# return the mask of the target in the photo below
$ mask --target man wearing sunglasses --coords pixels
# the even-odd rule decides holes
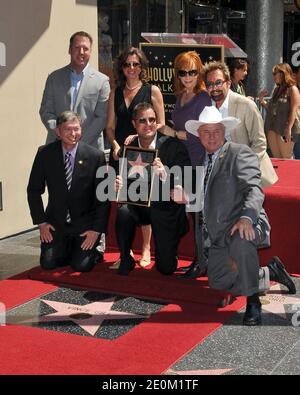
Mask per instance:
[[[234,92],[230,89],[231,83],[229,70],[226,64],[219,62],[210,62],[204,67],[207,91],[211,97],[212,103],[221,113],[223,118],[230,116],[238,118],[241,122],[238,127],[227,133],[225,137],[227,141],[231,141],[236,143],[245,144],[251,148],[257,155],[259,160],[262,177],[262,186],[266,187],[275,183],[278,178],[274,170],[269,157],[266,151],[267,145],[264,129],[264,125],[262,117],[254,101],[238,94]]]
[[[121,256],[120,266],[118,270],[118,274],[123,275],[127,275],[135,268],[135,260],[130,254],[135,232],[137,226],[151,224],[155,245],[155,260],[156,268],[161,274],[170,275],[177,269],[177,249],[180,239],[188,231],[188,223],[184,204],[177,204],[174,200],[174,191],[177,185],[182,186],[182,179],[175,174],[173,178],[167,170],[177,166],[183,175],[183,167],[191,165],[187,149],[179,140],[163,135],[157,131],[157,117],[152,105],[148,103],[140,103],[135,108],[133,112],[133,124],[139,137],[133,141],[130,145],[142,148],[158,150],[158,155],[152,164],[154,171],[154,177],[159,177],[158,186],[159,190],[170,182],[170,192],[165,200],[160,192],[157,200],[152,200],[150,207],[146,207],[128,204],[124,204],[118,207],[117,211],[116,226],[116,234]],[[124,181],[121,176],[117,176],[116,183],[117,192],[124,185]]]

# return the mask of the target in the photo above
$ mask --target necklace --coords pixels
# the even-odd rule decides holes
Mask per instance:
[[[126,81],[126,88],[131,91],[135,90],[136,88],[141,87],[141,83],[139,80],[139,83],[133,87],[129,87],[127,83]]]

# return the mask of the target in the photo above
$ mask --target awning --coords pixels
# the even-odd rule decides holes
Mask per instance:
[[[247,58],[247,54],[225,34],[214,34],[180,33],[147,33],[145,32],[140,34],[144,39],[150,43],[188,44],[224,45],[224,54],[226,58],[230,57],[239,58]]]

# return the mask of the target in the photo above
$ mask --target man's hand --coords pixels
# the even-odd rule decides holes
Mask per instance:
[[[173,187],[175,188],[171,190],[170,194],[171,198],[175,203],[180,204],[187,204],[188,202],[188,200],[184,190],[181,185],[177,185]]]
[[[51,231],[55,231],[55,229],[52,225],[47,223],[42,223],[44,224],[39,225],[40,237],[41,242],[44,243],[49,243],[53,241],[53,237]]]
[[[132,135],[130,135],[125,139],[124,144],[125,145],[129,145],[139,136],[136,134]]]
[[[165,181],[167,178],[167,173],[164,167],[164,166],[161,161],[160,158],[157,157],[153,162],[154,172],[155,175],[159,176],[162,181]]]
[[[121,176],[119,174],[116,178],[115,183],[115,191],[118,192],[123,186],[123,180]]]
[[[113,156],[114,160],[117,160],[115,161],[119,160],[119,155],[120,147],[117,143],[113,149]]]
[[[231,237],[235,232],[235,231],[239,231],[239,232],[241,239],[245,239],[244,238],[249,241],[253,241],[255,238],[255,231],[253,225],[249,219],[245,218],[241,218],[232,228],[230,233]]]
[[[79,235],[82,237],[85,237],[85,239],[81,245],[82,250],[90,250],[93,248],[96,241],[98,237],[99,233],[94,231],[87,231]]]

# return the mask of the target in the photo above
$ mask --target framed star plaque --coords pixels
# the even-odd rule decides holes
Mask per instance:
[[[122,188],[117,192],[117,203],[137,205],[146,207],[150,207],[153,182],[153,168],[152,164],[157,155],[157,150],[140,148],[141,147],[125,146],[123,156],[120,160],[122,161],[121,168],[121,173],[123,184]]]

